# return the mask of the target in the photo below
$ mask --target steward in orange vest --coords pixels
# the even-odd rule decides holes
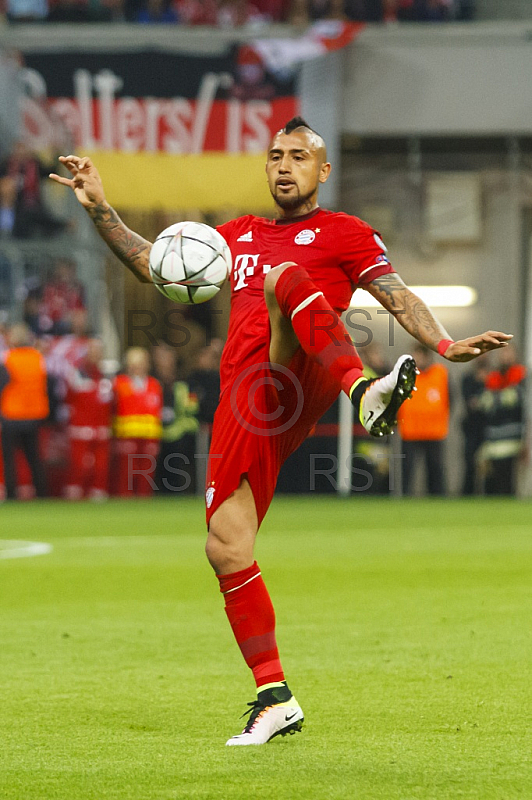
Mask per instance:
[[[115,492],[120,496],[140,495],[149,497],[156,486],[154,478],[162,431],[162,415],[163,399],[161,384],[148,374],[150,362],[148,353],[144,348],[132,347],[125,354],[126,372],[117,376],[114,384],[115,400],[115,415],[113,425],[116,446],[117,468],[113,478]]]
[[[116,414],[114,418],[114,434],[116,438],[160,439],[162,434],[161,412],[162,408],[162,393],[160,384],[156,379],[150,376],[140,378],[120,373],[115,380]]]
[[[15,454],[18,448],[23,451],[31,471],[33,482],[38,497],[46,496],[44,473],[38,451],[38,435],[40,424],[48,417],[50,409],[47,385],[47,376],[44,358],[38,350],[30,346],[30,331],[24,324],[16,324],[9,330],[9,341],[11,348],[4,353],[0,367],[0,416],[2,428],[2,452],[4,464],[4,476],[7,499],[14,499],[16,494]]]
[[[416,381],[416,391],[410,400],[401,407],[398,419],[401,437],[405,441],[436,440],[443,440],[448,436],[450,411],[448,379],[447,370],[443,364],[431,364],[425,369],[421,369]]]
[[[398,428],[403,441],[403,489],[406,495],[412,493],[412,482],[414,467],[417,460],[422,460],[425,468],[427,488],[428,493],[434,495],[444,494],[444,449],[443,444],[448,434],[450,411],[449,388],[447,369],[441,364],[432,364],[432,352],[425,348],[414,348],[414,357],[420,373],[416,380],[416,391],[411,399],[404,403],[398,416]]]

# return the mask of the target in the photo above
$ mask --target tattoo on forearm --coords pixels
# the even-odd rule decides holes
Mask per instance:
[[[410,334],[420,342],[434,350],[442,339],[451,338],[423,301],[412,292],[396,274],[387,274],[377,278],[369,284],[368,288],[371,294],[385,307]]]
[[[88,212],[99,234],[113,252],[141,282],[151,283],[149,271],[149,254],[152,246],[150,242],[129,229],[122,221],[114,209],[109,206],[97,205]]]

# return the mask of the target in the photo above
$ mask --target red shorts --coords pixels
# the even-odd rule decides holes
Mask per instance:
[[[207,473],[206,499],[208,524],[213,513],[238,487],[243,476],[247,477],[252,490],[260,525],[272,500],[280,468],[288,456],[295,451],[308,435],[313,427],[339,395],[340,386],[321,365],[299,347],[288,368],[271,368],[267,362],[268,342],[264,349],[264,362],[244,369],[231,386],[224,390],[214,420]]]

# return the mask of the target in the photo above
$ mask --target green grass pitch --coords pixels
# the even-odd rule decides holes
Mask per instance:
[[[0,507],[1,539],[49,542],[54,548],[48,555],[0,560],[0,793],[1,800],[172,800],[179,797],[207,800],[437,800],[441,799],[507,800],[532,798],[531,753],[532,506],[522,501],[392,501],[357,497],[347,500],[319,498],[276,498],[260,535],[256,554],[276,606],[280,650],[289,683],[305,711],[306,725],[298,736],[278,738],[264,747],[224,748],[226,738],[242,729],[238,718],[254,695],[253,682],[233,642],[216,582],[203,555],[203,504],[195,498],[71,505],[56,502],[12,505]]]

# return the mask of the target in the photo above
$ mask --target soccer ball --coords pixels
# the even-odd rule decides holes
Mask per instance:
[[[150,275],[157,289],[166,297],[176,302],[187,304],[197,304],[207,301],[217,294],[230,273],[232,262],[231,252],[224,238],[214,229],[203,223],[187,221],[171,225],[158,235],[150,251],[149,266]]]

